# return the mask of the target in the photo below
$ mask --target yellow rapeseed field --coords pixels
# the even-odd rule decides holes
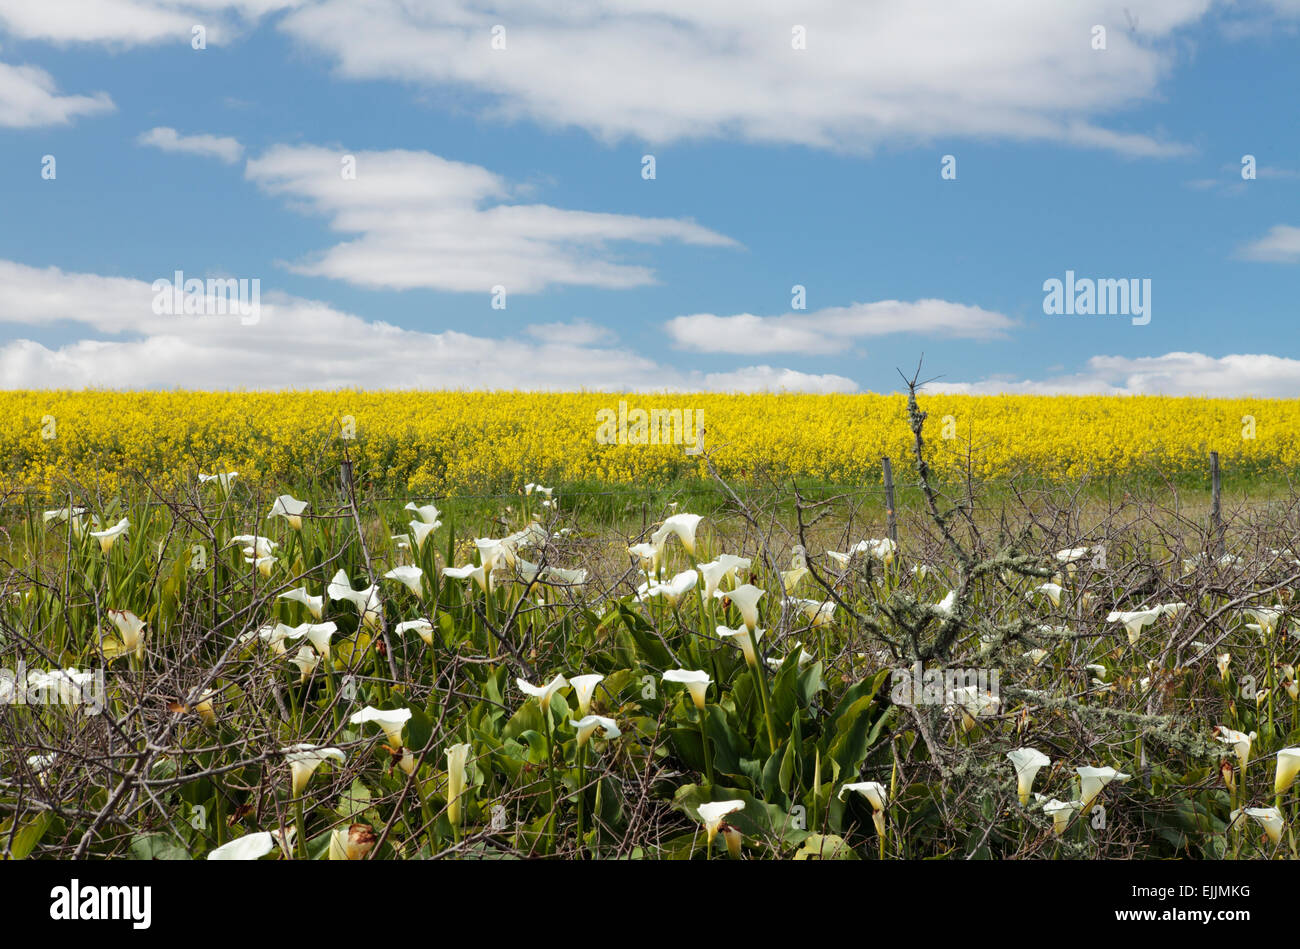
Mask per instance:
[[[336,391],[267,393],[0,391],[0,488],[31,486],[57,489],[71,479],[109,491],[143,476],[164,485],[193,479],[196,473],[235,469],[246,479],[270,478],[288,484],[333,477],[345,449],[352,456],[358,479],[396,491],[453,493],[515,490],[522,482],[652,484],[705,472],[703,458],[686,451],[696,444],[696,423],[721,474],[740,479],[767,474],[841,483],[879,482],[881,455],[907,459],[909,440],[903,395],[525,393]],[[1030,472],[1060,478],[1159,470],[1172,475],[1205,471],[1207,451],[1216,449],[1231,471],[1292,471],[1300,467],[1300,400],[1071,396],[921,396],[938,466],[964,463],[969,449],[973,474],[985,479]],[[648,427],[636,410],[676,412]]]

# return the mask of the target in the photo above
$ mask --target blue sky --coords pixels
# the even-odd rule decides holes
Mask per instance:
[[[1295,326],[1300,257],[1299,2],[1165,0],[1149,3],[817,3],[609,2],[403,4],[384,0],[0,1],[0,201],[0,386],[259,388],[357,386],[891,391],[921,354],[942,385],[959,391],[1116,392],[1300,395]],[[151,284],[182,269],[186,276],[258,279],[257,318],[153,313]],[[1044,280],[1081,277],[1151,280],[1150,318],[1044,315]],[[806,310],[791,310],[793,285],[806,286]],[[940,178],[942,156],[955,156],[957,178]],[[356,156],[356,179],[338,174],[344,155]],[[1257,178],[1242,180],[1242,156],[1255,156]],[[655,155],[656,179],[641,178],[644,154]],[[505,309],[490,306],[495,285],[506,287]],[[55,179],[41,177],[44,155],[56,160]],[[193,25],[203,25],[206,48],[193,49]],[[504,26],[505,49],[491,48],[495,25]],[[805,27],[806,49],[793,48],[794,27]]]

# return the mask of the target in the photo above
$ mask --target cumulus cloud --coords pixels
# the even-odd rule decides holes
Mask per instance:
[[[1115,112],[1156,98],[1177,57],[1180,31],[1198,22],[1212,6],[1210,0],[1149,0],[1141,6],[1139,30],[1131,30],[1122,3],[1104,0],[1067,3],[1024,3],[1019,0],[917,0],[889,5],[823,0],[737,4],[732,0],[588,0],[575,3],[504,0],[488,6],[476,0],[415,4],[398,0],[325,0],[298,8],[280,20],[280,27],[305,47],[328,55],[344,78],[392,79],[479,92],[485,113],[583,129],[608,141],[630,137],[656,142],[713,137],[864,151],[884,142],[907,143],[964,137],[1049,141],[1146,157],[1182,154],[1188,149],[1144,131],[1118,129],[1106,124]],[[1106,50],[1092,49],[1092,27],[1107,26]],[[491,30],[504,26],[505,49],[492,48]],[[796,27],[803,29],[807,48],[794,49]]]
[[[189,43],[194,25],[204,25],[207,43],[216,43],[233,30],[255,22],[266,13],[295,7],[310,0],[34,0],[0,0],[0,23],[12,36],[61,44],[94,43],[123,47],[182,40]]]
[[[456,331],[426,332],[363,319],[323,303],[275,293],[263,293],[256,323],[238,315],[159,315],[152,312],[155,292],[150,282],[31,266],[0,260],[0,286],[6,287],[0,322],[43,330],[71,323],[91,336],[55,346],[22,337],[0,346],[0,387],[22,389],[101,387],[119,389],[183,388],[196,389],[391,388],[658,391],[793,389],[801,391],[846,391],[849,380],[760,367],[712,376],[684,372],[605,341],[610,337],[574,323],[535,326],[529,337],[492,337]]]
[[[52,76],[42,69],[30,65],[17,66],[0,62],[0,127],[31,127],[66,124],[76,117],[112,111],[115,107],[107,92],[97,92],[92,95],[61,95]]]
[[[243,146],[233,137],[220,137],[208,134],[182,135],[171,127],[156,127],[142,134],[137,140],[139,144],[158,148],[164,151],[196,155],[216,158],[228,164],[239,162],[244,150]]]
[[[847,344],[859,339],[896,333],[941,334],[950,338],[987,339],[1003,335],[1013,322],[1006,316],[974,306],[933,299],[910,302],[889,300],[773,316],[695,314],[676,317],[666,323],[667,332],[677,346],[703,352],[720,352],[742,354],[781,353],[828,354],[841,352]]]
[[[1264,236],[1246,245],[1238,252],[1238,256],[1250,260],[1270,262],[1294,263],[1300,261],[1300,227],[1285,225],[1275,225]]]
[[[1095,356],[1088,360],[1085,371],[1037,380],[994,377],[971,383],[937,381],[926,387],[931,391],[977,394],[1019,393],[1024,394],[1148,394],[1235,397],[1248,396],[1286,398],[1300,397],[1300,360],[1267,354],[1236,354],[1214,357],[1201,353],[1171,352],[1163,355],[1146,357]]]
[[[449,160],[427,152],[401,150],[351,153],[310,146],[277,146],[247,163],[246,176],[268,192],[286,197],[295,208],[327,217],[333,230],[354,236],[314,257],[291,265],[296,272],[337,279],[368,287],[393,289],[426,288],[487,293],[498,284],[510,292],[535,292],[553,285],[577,285],[619,289],[654,283],[654,272],[647,266],[619,261],[610,248],[611,243],[658,244],[667,241],[714,247],[734,246],[732,239],[685,219],[653,218],[563,209],[541,204],[509,203],[518,190],[501,177],[480,166]],[[343,177],[345,156],[355,161],[355,178]]]

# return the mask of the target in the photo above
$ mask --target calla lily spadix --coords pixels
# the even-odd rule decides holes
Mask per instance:
[[[888,794],[883,785],[876,781],[845,783],[838,793],[838,797],[842,802],[847,794],[856,792],[866,798],[873,810],[873,822],[878,832],[882,837],[885,833],[885,811],[888,801]]]
[[[755,645],[757,639],[761,637],[763,630],[755,629],[752,633],[744,627],[734,629],[719,625],[715,631],[718,636],[725,639],[730,638],[739,646],[745,658],[747,664],[751,667],[757,666],[758,660]]]
[[[421,522],[435,526],[439,524],[439,517],[441,513],[437,507],[432,504],[424,505],[418,505],[412,501],[405,505],[404,510],[413,512]]]
[[[1018,786],[1018,794],[1021,805],[1026,806],[1029,800],[1034,779],[1041,768],[1050,765],[1050,758],[1038,750],[1028,747],[1022,747],[1008,753],[1007,755],[1016,771]]]
[[[708,802],[700,804],[697,809],[701,821],[705,828],[710,849],[723,821],[727,815],[743,809],[745,805],[744,800],[726,800],[728,801]]]
[[[301,587],[279,594],[278,598],[295,601],[304,605],[315,619],[320,620],[323,612],[324,596],[311,596],[305,587]]]
[[[673,515],[664,520],[663,524],[651,535],[651,543],[662,547],[667,538],[671,534],[675,534],[683,545],[689,554],[694,555],[696,546],[696,533],[702,517],[695,514],[684,513]]]
[[[586,674],[569,678],[569,683],[573,688],[578,702],[580,715],[584,717],[588,715],[595,688],[605,677],[600,674]]]
[[[399,635],[414,630],[427,645],[432,645],[432,636],[434,628],[432,624],[427,620],[419,617],[418,619],[400,622],[396,625],[395,630]]]
[[[570,685],[568,681],[562,674],[557,673],[549,682],[542,686],[535,686],[520,678],[516,678],[517,685],[521,691],[530,696],[536,697],[543,712],[549,709],[552,698],[557,691]]]
[[[1080,805],[1086,815],[1090,810],[1099,793],[1112,781],[1124,782],[1130,779],[1131,775],[1125,774],[1109,767],[1098,768],[1087,766],[1076,767],[1081,783]]]
[[[662,675],[663,681],[677,683],[685,685],[697,709],[703,711],[705,707],[708,686],[712,680],[706,672],[698,670],[673,669],[665,671]]]
[[[611,740],[620,736],[621,731],[613,719],[597,715],[587,715],[579,720],[570,719],[570,724],[577,730],[577,743],[580,748],[585,745],[597,727],[601,728],[604,739]]]
[[[119,631],[120,643],[114,645],[111,640],[105,643],[106,656],[111,650],[115,655],[134,652],[138,659],[143,657],[144,637],[146,625],[134,612],[124,610],[108,610],[107,615]],[[120,649],[114,646],[120,644]]]
[[[751,584],[743,584],[730,591],[715,591],[715,597],[722,599],[724,606],[729,603],[733,605],[740,611],[746,627],[751,632],[756,628],[758,617],[758,602],[766,592]]]
[[[360,725],[371,723],[378,725],[385,733],[390,748],[397,750],[403,748],[402,731],[413,715],[411,708],[383,710],[368,706],[352,715],[349,720],[351,724]]]
[[[1143,628],[1155,622],[1161,615],[1163,610],[1159,607],[1152,609],[1133,611],[1112,611],[1106,618],[1106,622],[1120,622],[1125,626],[1130,644],[1135,646],[1139,640]]]
[[[292,793],[294,797],[300,796],[315,770],[327,760],[344,761],[347,755],[341,750],[334,747],[320,747],[307,743],[300,743],[281,750],[291,770],[292,780]]]
[[[1233,746],[1243,773],[1247,767],[1252,744],[1257,736],[1256,732],[1244,733],[1228,728],[1222,725],[1217,725],[1211,733],[1216,740]]]
[[[282,495],[277,497],[267,518],[284,517],[293,529],[300,530],[302,526],[302,515],[308,506],[308,502],[298,500],[289,495]]]
[[[124,535],[128,531],[130,524],[128,518],[123,518],[112,527],[101,531],[92,531],[90,535],[99,540],[102,553],[106,554],[110,552],[117,538]]]
[[[1055,799],[1045,800],[1042,806],[1045,814],[1053,819],[1053,832],[1058,836],[1064,833],[1075,813],[1082,808],[1082,803],[1078,801],[1071,801],[1065,802]]]
[[[1288,747],[1277,752],[1277,762],[1275,780],[1275,794],[1280,795],[1286,792],[1294,782],[1300,770],[1300,747]]]
[[[395,580],[403,584],[417,597],[422,596],[421,581],[424,572],[419,566],[399,566],[389,571],[383,575],[384,579]]]
[[[275,849],[276,843],[271,833],[263,831],[246,834],[210,851],[207,855],[207,860],[256,860]]]
[[[467,742],[451,745],[446,751],[448,779],[448,818],[453,827],[460,826],[462,809],[460,800],[467,783],[467,764],[472,748]]]

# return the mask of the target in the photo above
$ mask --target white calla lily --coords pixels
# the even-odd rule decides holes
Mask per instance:
[[[1279,750],[1276,756],[1277,760],[1275,778],[1275,794],[1280,795],[1286,792],[1294,782],[1300,770],[1300,747],[1290,747]]]
[[[1107,785],[1113,781],[1125,782],[1132,776],[1118,771],[1110,767],[1099,768],[1087,766],[1080,766],[1075,769],[1080,779],[1081,784],[1080,805],[1085,814],[1089,813],[1096,798]]]
[[[1136,645],[1139,640],[1143,628],[1153,623],[1163,614],[1160,606],[1152,609],[1133,611],[1112,611],[1106,618],[1106,622],[1118,622],[1124,625],[1131,645]]]
[[[605,677],[600,674],[586,674],[573,677],[569,679],[569,684],[573,687],[578,703],[580,715],[584,717],[588,715],[594,692],[597,686]]]
[[[324,602],[324,596],[311,596],[305,587],[301,587],[279,594],[278,598],[294,601],[300,603],[306,607],[314,619],[321,620]]]
[[[741,650],[749,667],[756,667],[758,663],[756,643],[763,633],[761,629],[750,630],[742,626],[734,629],[720,625],[714,630],[720,638],[732,640]]]
[[[1026,806],[1029,800],[1033,783],[1038,772],[1043,767],[1050,766],[1050,758],[1036,749],[1028,747],[1021,747],[1006,754],[1016,771],[1018,786],[1018,794],[1021,805]]]
[[[448,818],[453,827],[460,827],[462,812],[461,799],[467,784],[467,766],[472,747],[467,743],[459,743],[448,747],[446,751],[448,782]]]
[[[131,526],[128,518],[123,518],[112,527],[101,531],[93,531],[89,534],[99,541],[102,553],[109,554],[116,540],[127,532]]]
[[[423,505],[418,505],[414,502],[409,502],[405,505],[404,510],[413,512],[422,523],[433,525],[439,525],[440,510],[433,504]]]
[[[267,518],[284,517],[293,529],[300,530],[302,526],[302,515],[308,507],[308,502],[298,500],[289,495],[281,495],[275,499]]]
[[[427,645],[433,645],[432,639],[434,628],[432,623],[422,617],[414,620],[404,621],[397,624],[395,628],[396,633],[401,634],[414,630]]]
[[[570,724],[576,729],[578,748],[583,747],[596,729],[600,727],[604,739],[609,740],[619,737],[621,731],[613,719],[598,715],[587,715],[579,720],[570,719]]]
[[[330,760],[341,762],[346,761],[346,754],[336,747],[320,747],[307,743],[300,743],[281,750],[291,770],[293,796],[297,797],[301,795],[312,775],[320,765]]]
[[[207,855],[207,860],[256,860],[275,849],[276,843],[271,833],[263,831],[246,834],[210,851]]]
[[[557,673],[549,682],[541,686],[535,686],[520,678],[516,678],[517,685],[521,691],[530,696],[537,698],[541,709],[545,712],[550,709],[551,700],[555,693],[561,689],[568,687],[569,683],[565,676]]]
[[[1223,743],[1232,745],[1243,773],[1247,767],[1252,744],[1257,736],[1256,732],[1245,733],[1231,729],[1223,725],[1219,725],[1214,728],[1212,735],[1215,739]]]
[[[664,672],[661,677],[666,682],[672,682],[685,685],[697,709],[703,711],[705,707],[708,686],[713,682],[706,672],[698,670],[672,669]]]
[[[1055,799],[1050,799],[1043,803],[1043,812],[1053,819],[1053,832],[1058,836],[1064,833],[1076,812],[1080,810],[1083,805],[1080,801],[1071,801],[1065,802]]]
[[[746,627],[751,632],[756,628],[758,620],[758,602],[765,595],[765,591],[751,584],[743,584],[730,591],[716,591],[714,595],[723,601],[724,606],[729,603],[733,605],[740,611]]]
[[[399,566],[389,571],[383,575],[384,579],[396,580],[406,586],[417,598],[422,596],[421,582],[423,575],[423,570],[417,566]]]
[[[696,533],[702,517],[695,514],[684,513],[673,515],[664,520],[663,524],[651,536],[651,543],[661,548],[670,534],[676,535],[689,554],[694,555],[696,546]]]
[[[402,708],[386,710],[376,708],[372,706],[367,706],[350,716],[349,723],[356,725],[371,723],[378,725],[383,731],[391,748],[397,750],[403,747],[402,734],[404,728],[414,714],[410,708]]]
[[[706,802],[699,805],[697,809],[700,820],[704,824],[707,835],[708,844],[710,849],[725,817],[730,814],[742,810],[746,803],[742,800],[727,800],[715,802]]]

